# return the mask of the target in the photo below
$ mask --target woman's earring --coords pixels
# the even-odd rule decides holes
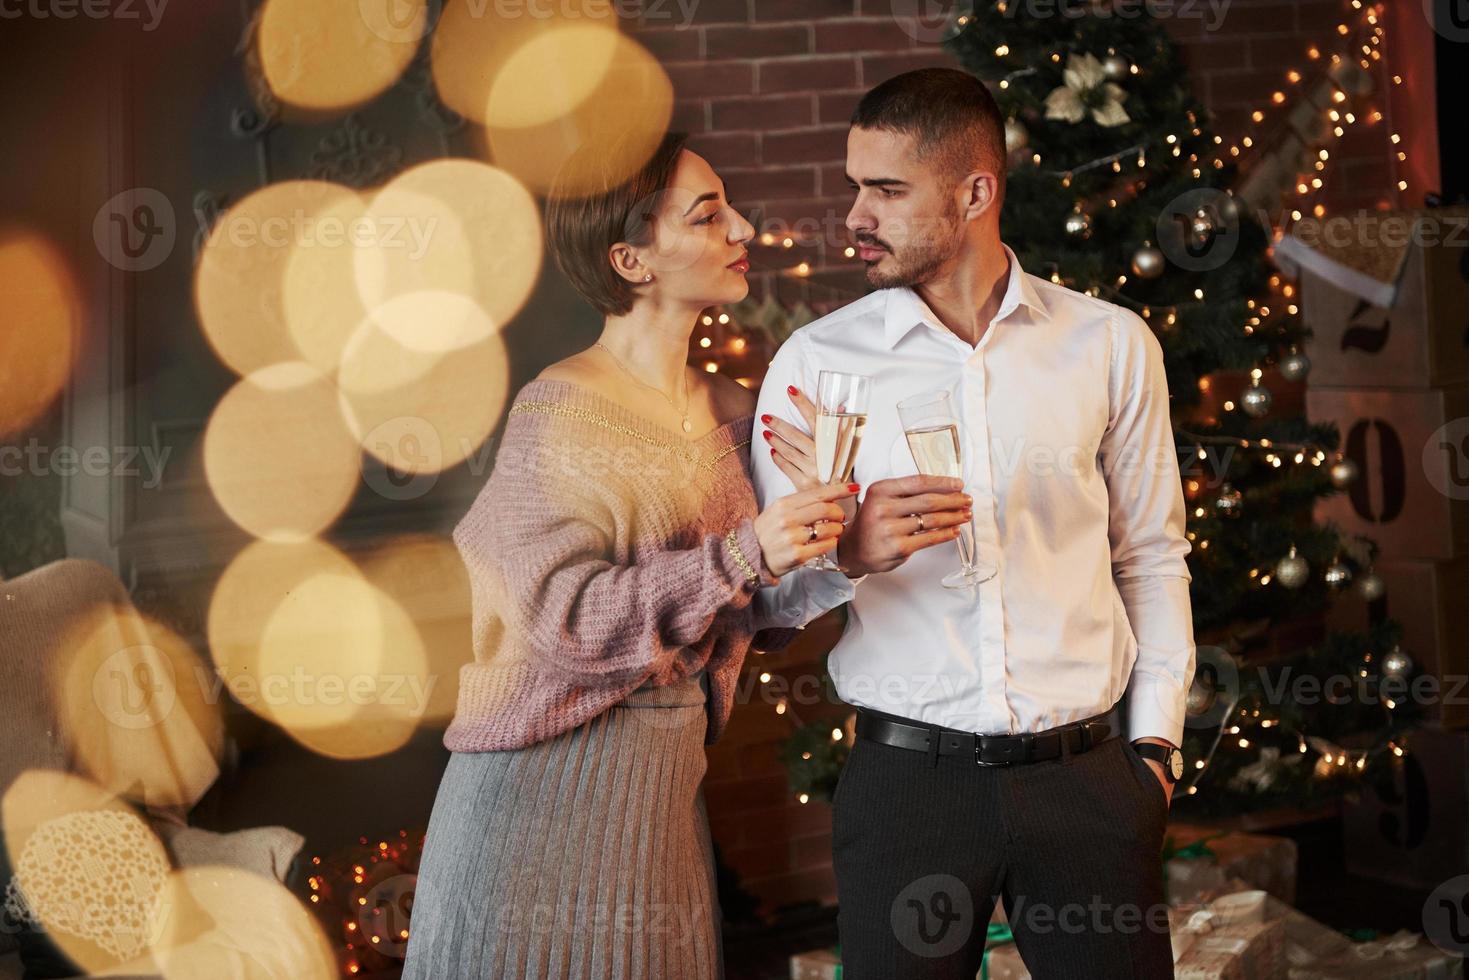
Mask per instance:
[[[651,272],[645,275],[643,282],[651,282],[653,279]]]

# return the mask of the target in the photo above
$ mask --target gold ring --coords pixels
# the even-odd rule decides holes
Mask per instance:
[[[814,522],[808,526],[809,534],[808,543],[815,541],[817,539],[818,533],[815,524],[818,522]]]
[[[919,532],[915,532],[917,534],[926,530],[923,514],[920,513],[913,516],[917,518],[919,525]]]

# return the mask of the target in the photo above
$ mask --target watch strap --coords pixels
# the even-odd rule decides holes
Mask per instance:
[[[1132,743],[1134,749],[1141,758],[1156,761],[1162,766],[1165,776],[1171,782],[1175,781],[1170,763],[1173,753],[1180,751],[1173,747],[1150,742],[1139,742]]]

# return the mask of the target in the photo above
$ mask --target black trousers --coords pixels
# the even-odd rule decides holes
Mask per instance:
[[[1167,815],[1166,797],[1155,773],[1123,737],[1114,737],[1084,753],[1026,765],[987,768],[964,756],[933,756],[858,738],[841,775],[834,798],[833,856],[839,903],[838,925],[844,980],[974,980],[979,970],[986,932],[996,901],[1002,901],[1020,954],[1036,980],[1161,980],[1174,976],[1160,858]]]

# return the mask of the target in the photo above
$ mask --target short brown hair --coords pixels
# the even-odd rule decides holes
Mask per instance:
[[[920,162],[937,157],[940,167],[957,177],[971,171],[976,163],[993,168],[1004,186],[1006,156],[1003,118],[994,97],[977,77],[955,68],[926,68],[900,74],[876,86],[863,97],[850,119],[852,127],[899,132],[914,137]]]
[[[556,265],[584,298],[606,317],[629,313],[636,297],[634,286],[613,270],[607,253],[618,241],[640,246],[652,242],[653,212],[662,193],[670,186],[679,156],[688,140],[685,133],[667,133],[644,164],[629,176],[618,173],[607,163],[626,156],[600,141],[586,143],[566,164],[562,174],[575,174],[577,183],[585,187],[587,173],[601,170],[605,179],[592,182],[592,191],[567,192],[567,181],[560,178],[553,184],[548,201],[546,219],[548,237]]]

